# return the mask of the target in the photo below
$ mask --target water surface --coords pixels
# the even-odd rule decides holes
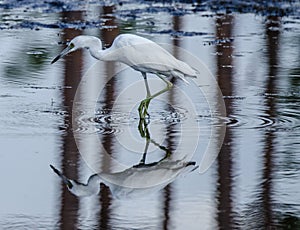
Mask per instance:
[[[119,4],[113,2],[109,5],[49,3],[39,4],[29,1],[24,5],[13,2],[1,3],[0,100],[0,141],[2,148],[0,155],[1,192],[0,224],[3,229],[226,229],[300,228],[300,174],[299,69],[300,32],[299,9],[293,3],[253,10],[250,6],[242,8],[241,13],[235,12],[236,6],[219,6],[217,10],[208,5],[179,3],[175,4],[148,3],[138,4],[134,2]],[[150,143],[146,163],[156,162],[163,158],[167,150],[172,152],[175,160],[184,156],[200,165],[209,142],[215,143],[213,147],[219,154],[210,168],[203,173],[195,171],[178,178],[159,191],[148,193],[133,199],[117,199],[112,196],[108,188],[102,185],[100,194],[85,198],[73,196],[50,169],[48,164],[53,164],[69,177],[84,182],[95,171],[121,170],[139,163],[143,155],[146,141],[141,135],[137,110],[138,104],[146,95],[141,74],[130,69],[123,69],[118,63],[102,63],[92,59],[86,51],[79,51],[67,57],[54,65],[50,65],[51,60],[63,49],[64,43],[80,33],[99,36],[107,48],[119,33],[132,33],[144,36],[156,42],[178,46],[201,60],[214,79],[210,79],[210,86],[215,80],[222,92],[226,110],[225,116],[218,116],[218,90],[206,91],[207,85],[198,85],[192,80],[190,86],[179,80],[174,80],[174,89],[151,102],[150,108],[151,120],[147,127],[151,137],[158,145]],[[152,91],[156,91],[165,86],[156,76],[148,76]],[[172,54],[184,60],[190,60],[177,49],[170,49]],[[222,146],[218,145],[222,137],[220,127],[226,127],[226,132]],[[78,86],[90,75],[97,76],[88,80],[79,91]],[[214,103],[210,108],[206,95]],[[109,154],[113,158],[103,158],[104,152]]]

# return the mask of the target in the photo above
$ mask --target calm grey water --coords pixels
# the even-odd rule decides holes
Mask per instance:
[[[1,146],[0,157],[1,192],[0,201],[0,229],[300,229],[300,223],[300,59],[300,22],[298,10],[287,16],[269,13],[216,13],[207,8],[198,10],[194,4],[126,3],[98,7],[96,3],[75,5],[51,2],[50,6],[31,2],[21,5],[0,1],[0,45],[0,142]],[[149,111],[151,115],[150,122],[146,127],[152,139],[147,152],[146,163],[156,162],[164,158],[167,152],[171,152],[173,160],[195,161],[201,167],[206,161],[208,169],[200,173],[199,169],[176,178],[157,191],[142,192],[136,197],[114,197],[107,186],[101,185],[100,194],[82,198],[72,195],[50,168],[49,164],[55,165],[68,177],[85,183],[94,172],[123,170],[139,163],[145,150],[146,140],[140,135],[137,107],[146,94],[140,74],[117,63],[102,63],[92,59],[86,51],[78,51],[51,66],[50,61],[63,49],[64,43],[80,33],[99,36],[107,48],[119,33],[133,33],[170,46],[169,51],[182,60],[189,61],[189,55],[201,61],[201,76],[208,79],[205,83],[192,80],[187,84],[177,79],[172,90],[151,102]],[[149,76],[150,87],[154,92],[165,86],[157,77]],[[222,92],[222,100],[226,107],[226,115],[218,114],[221,105],[216,84]],[[209,151],[211,158],[204,158]]]

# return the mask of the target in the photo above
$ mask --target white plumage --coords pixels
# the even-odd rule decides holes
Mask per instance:
[[[152,165],[141,165],[133,166],[123,171],[112,173],[100,173],[91,175],[86,184],[69,179],[65,176],[57,169],[51,165],[50,166],[53,170],[62,180],[70,192],[77,196],[91,196],[100,193],[100,183],[103,183],[110,188],[111,193],[114,197],[119,199],[124,198],[133,198],[149,194],[160,190],[180,176],[183,176],[199,167],[194,162],[174,161],[164,160]]]
[[[197,71],[184,62],[177,59],[167,51],[151,40],[132,34],[122,34],[116,37],[111,47],[104,50],[102,48],[102,43],[99,38],[92,36],[80,35],[71,40],[67,48],[51,62],[54,63],[59,59],[69,53],[81,48],[86,48],[94,58],[104,61],[116,61],[121,62],[131,67],[136,70],[141,72],[144,78],[147,92],[147,98],[141,102],[139,109],[140,117],[143,119],[148,114],[147,111],[150,100],[169,90],[173,84],[161,76],[161,75],[169,77],[169,76],[178,77],[185,81],[184,77],[196,77],[199,75]],[[167,84],[166,88],[152,95],[150,92],[147,80],[146,73],[150,73],[155,74],[163,80]]]

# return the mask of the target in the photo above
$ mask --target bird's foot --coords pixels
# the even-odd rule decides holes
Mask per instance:
[[[142,120],[146,120],[144,119],[150,118],[150,116],[148,112],[147,112],[149,104],[151,99],[149,98],[145,98],[147,99],[142,100],[140,104],[138,109],[140,118]]]

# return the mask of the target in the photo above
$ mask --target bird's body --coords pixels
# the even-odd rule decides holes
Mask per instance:
[[[95,58],[102,61],[117,61],[125,64],[142,73],[144,78],[147,91],[147,98],[140,104],[139,110],[141,119],[145,117],[150,100],[168,90],[172,87],[172,83],[163,78],[162,75],[167,77],[171,76],[174,77],[178,77],[185,81],[183,77],[197,77],[198,73],[197,71],[184,62],[177,59],[167,51],[151,40],[132,34],[122,34],[117,36],[110,48],[103,50],[101,40],[93,36],[80,35],[71,40],[67,48],[51,62],[55,62],[60,58],[69,53],[81,48],[85,48],[89,50],[90,54]],[[155,74],[163,80],[167,85],[167,87],[159,92],[152,95],[151,96],[147,80],[146,73],[150,73]]]
[[[123,63],[127,65],[140,72],[157,74],[161,74],[165,76],[170,76],[183,78],[184,77],[197,77],[197,72],[185,63],[177,59],[172,55],[160,46],[154,42],[148,39],[138,36],[130,34],[122,34],[117,37],[110,48],[104,51],[105,55],[101,55],[102,59],[99,60],[115,60]]]
[[[154,164],[133,166],[123,171],[112,173],[100,173],[91,175],[86,184],[81,183],[67,178],[58,170],[54,166],[50,165],[54,171],[62,180],[64,184],[66,184],[70,192],[77,196],[89,196],[100,193],[100,183],[103,183],[110,188],[112,195],[116,198],[132,198],[147,194],[149,192],[154,192],[160,190],[168,184],[175,180],[178,176],[182,176],[189,172],[194,171],[197,167],[194,162],[172,161],[164,160]]]

